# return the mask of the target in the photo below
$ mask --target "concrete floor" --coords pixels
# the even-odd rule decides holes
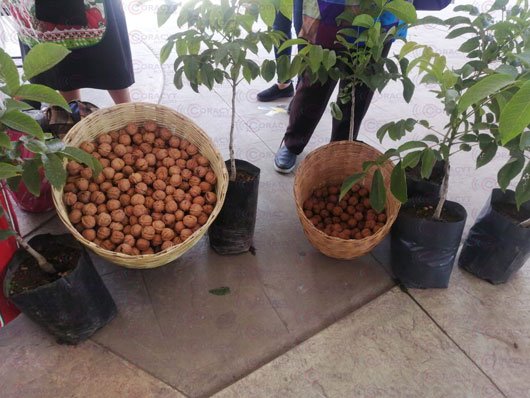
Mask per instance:
[[[237,98],[237,156],[257,164],[262,170],[255,242],[257,253],[228,257],[216,256],[209,248],[206,237],[181,259],[164,267],[145,271],[126,270],[93,256],[98,269],[119,307],[119,316],[87,342],[74,347],[60,346],[22,315],[0,331],[0,398],[90,397],[302,397],[530,397],[530,268],[524,268],[506,285],[493,286],[455,268],[449,289],[401,292],[384,270],[389,248],[386,241],[374,253],[349,263],[325,258],[306,241],[296,215],[292,197],[293,176],[280,176],[272,170],[272,158],[289,120],[285,110],[288,100],[266,104],[256,102],[256,93],[269,85],[264,81],[242,86]],[[161,2],[124,1],[129,27],[136,79],[131,91],[134,101],[160,102],[190,117],[208,133],[226,156],[230,112],[228,88],[223,86],[196,94],[189,89],[178,91],[172,86],[172,62],[160,67],[155,55],[175,28],[172,20],[160,30],[156,28],[156,12]],[[445,121],[441,108],[426,87],[418,87],[411,105],[401,101],[401,86],[391,85],[381,94],[377,94],[359,138],[381,149],[392,145],[391,141],[380,144],[374,134],[386,122],[411,115],[428,119],[440,127]],[[470,227],[496,184],[495,168],[507,160],[503,158],[476,173],[472,168],[478,152],[456,158],[449,198],[465,205]],[[456,66],[464,61],[456,51],[457,41],[443,41],[444,32],[433,26],[410,31],[409,39],[429,44],[448,57],[448,62]],[[18,212],[23,235],[65,231],[53,212],[36,215]],[[304,154],[328,142],[332,116],[325,114]],[[112,105],[108,94],[93,90],[84,90],[84,98],[102,107]],[[229,285],[233,293],[222,297],[210,295],[208,289]],[[442,18],[452,15],[451,10],[440,13]]]

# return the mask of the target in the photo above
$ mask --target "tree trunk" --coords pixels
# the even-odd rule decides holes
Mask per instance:
[[[235,111],[236,89],[236,83],[234,80],[232,83],[232,106],[231,125],[230,130],[229,149],[231,169],[230,170],[230,181],[235,181],[237,173],[236,168],[234,152],[233,143],[233,139],[235,123]]]
[[[355,120],[354,115],[355,117],[355,110],[356,100],[355,93],[356,95],[355,89],[355,85],[352,86],[351,103],[351,111],[349,129],[349,141],[353,141],[354,139]]]
[[[441,216],[442,210],[446,200],[448,192],[450,172],[450,163],[448,158],[445,162],[444,171],[444,176],[442,185],[442,189],[439,201],[432,219],[439,221]]]
[[[46,258],[36,251],[35,251],[17,232],[15,236],[18,244],[23,248],[32,256],[33,256],[38,263],[39,267],[45,272],[51,274],[55,274],[57,272],[53,265],[46,260]]]

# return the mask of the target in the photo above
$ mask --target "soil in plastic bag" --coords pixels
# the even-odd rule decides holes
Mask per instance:
[[[219,254],[236,254],[249,251],[252,245],[256,219],[259,184],[260,169],[246,161],[236,160],[236,164],[237,174],[236,181],[230,181],[228,188],[227,195],[220,213],[208,230],[211,247]],[[226,161],[227,166],[230,170],[230,162]]]
[[[411,201],[404,206],[392,228],[391,235],[391,266],[395,277],[405,286],[409,288],[447,288],[455,259],[461,240],[467,214],[464,208],[458,203],[446,201],[441,221],[431,220],[437,201],[422,199]]]
[[[530,218],[530,203],[523,204],[518,212],[515,203],[515,195],[513,191],[507,190],[505,194],[499,189],[495,189],[469,233],[460,255],[459,262],[460,267],[476,276],[493,284],[499,284],[507,282],[513,274],[519,270],[530,257],[530,228],[525,228],[518,226],[521,222]]]
[[[75,344],[87,338],[114,318],[117,312],[115,303],[94,267],[86,249],[82,246],[70,235],[47,235],[35,236],[28,242],[34,249],[49,255],[48,260],[59,270],[59,275],[47,275],[35,269],[35,260],[23,249],[18,250],[9,264],[3,288],[5,295],[27,316],[56,337],[59,343]]]
[[[444,161],[437,161],[434,166],[431,175],[429,179],[422,179],[421,174],[421,166],[419,165],[411,169],[407,169],[406,173],[407,189],[408,197],[411,198],[419,198],[418,197],[430,199],[439,199],[441,187],[443,181],[444,173]]]

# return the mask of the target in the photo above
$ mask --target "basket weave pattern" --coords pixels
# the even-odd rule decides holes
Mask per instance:
[[[379,244],[389,232],[398,214],[401,203],[389,192],[390,178],[394,165],[389,159],[381,168],[387,191],[386,207],[387,219],[385,226],[371,236],[360,240],[346,240],[330,236],[317,229],[304,214],[303,204],[312,194],[318,188],[331,185],[340,185],[346,177],[362,171],[363,162],[375,160],[383,154],[374,148],[364,143],[347,141],[339,141],[323,146],[312,152],[304,159],[298,168],[294,183],[294,193],[296,204],[296,208],[306,236],[313,246],[329,257],[340,259],[352,259],[363,255],[369,252]],[[364,180],[364,186],[370,189],[373,176],[374,168],[370,172]]]
[[[223,158],[207,134],[188,118],[165,106],[147,103],[127,103],[99,110],[89,115],[74,126],[64,138],[65,143],[70,146],[79,147],[84,141],[92,141],[102,134],[121,129],[129,122],[141,123],[147,120],[155,120],[159,126],[165,127],[178,137],[186,139],[198,147],[200,153],[208,159],[217,178],[216,188],[217,200],[215,207],[205,224],[182,243],[155,254],[147,255],[128,255],[106,250],[87,240],[75,229],[69,219],[67,210],[62,200],[63,190],[52,189],[53,199],[59,217],[73,236],[85,246],[100,256],[109,261],[128,268],[153,268],[169,263],[182,255],[197,243],[220,212],[225,198],[228,185],[228,174]]]

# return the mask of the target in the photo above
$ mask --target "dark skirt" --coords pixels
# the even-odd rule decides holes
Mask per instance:
[[[32,83],[46,85],[56,90],[65,91],[87,88],[110,90],[124,89],[134,84],[134,76],[130,46],[125,16],[120,0],[105,0],[105,6],[107,25],[105,35],[99,43],[90,47],[75,49],[62,61],[51,69],[31,79]],[[22,56],[27,54],[29,47],[21,44]]]

